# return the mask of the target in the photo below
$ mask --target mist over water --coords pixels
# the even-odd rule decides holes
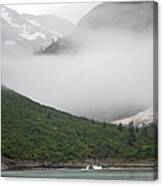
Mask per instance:
[[[2,62],[2,83],[8,87],[13,89],[44,104],[52,106],[60,110],[63,110],[73,114],[104,121],[104,120],[108,121],[116,119],[125,113],[129,113],[131,109],[134,112],[148,108],[152,106],[153,64],[152,48],[153,44],[150,35],[144,36],[127,33],[128,34],[107,33],[103,33],[101,39],[96,32],[93,41],[93,43],[89,36],[84,39],[88,42],[81,50],[81,51],[75,54],[66,54],[43,56],[32,56],[16,58],[10,58],[3,55]]]

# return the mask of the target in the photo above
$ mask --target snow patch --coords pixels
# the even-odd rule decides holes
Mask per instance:
[[[120,124],[120,123],[124,125],[128,125],[132,120],[135,125],[139,125],[140,126],[144,124],[148,124],[153,122],[154,115],[153,110],[152,108],[149,109],[142,112],[140,112],[133,116],[129,117],[119,120],[112,122],[114,124]]]
[[[45,40],[46,36],[42,33],[41,32],[37,32],[32,34],[24,33],[23,33],[18,34],[25,39],[30,40],[35,40],[39,37],[40,37]]]
[[[58,37],[62,38],[63,36],[64,35],[60,33],[50,29],[48,29],[44,27],[43,28],[57,37]]]
[[[22,31],[20,31],[24,34],[29,34],[31,30],[31,26],[30,26],[27,24],[23,24],[22,27]]]
[[[33,20],[27,20],[29,23],[35,26],[41,27],[41,26],[35,19]]]
[[[63,34],[62,34],[51,29],[49,29],[46,27],[42,26],[38,23],[36,19],[32,19],[34,20],[27,20],[29,23],[35,26],[39,27],[44,30],[49,32],[57,37],[63,37]]]

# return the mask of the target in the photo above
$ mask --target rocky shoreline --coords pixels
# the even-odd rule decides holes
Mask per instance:
[[[150,160],[135,162],[126,162],[111,160],[113,161],[108,161],[104,160],[93,162],[93,163],[89,161],[73,162],[55,163],[43,161],[38,161],[20,160],[15,160],[3,157],[1,159],[1,169],[2,171],[9,170],[22,170],[31,169],[50,168],[57,169],[61,168],[74,169],[83,169],[87,167],[87,165],[92,164],[99,165],[103,168],[121,169],[122,168],[126,169],[139,168],[157,168],[157,163],[154,161]]]

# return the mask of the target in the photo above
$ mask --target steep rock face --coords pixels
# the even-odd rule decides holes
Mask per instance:
[[[73,32],[69,35],[63,38],[53,45],[59,45],[60,47],[55,47],[49,52],[55,54],[61,53],[78,52],[79,50],[90,42],[91,44],[92,42],[96,45],[100,45],[100,41],[98,44],[95,41],[97,40],[104,41],[106,40],[106,36],[111,37],[111,33],[116,33],[117,31],[126,34],[126,32],[133,34],[141,35],[145,33],[151,34],[153,23],[153,16],[152,12],[153,4],[152,2],[141,2],[129,3],[103,3],[94,8],[86,15],[81,19],[76,27]],[[46,49],[43,53],[49,53]],[[62,46],[67,46],[63,48]]]

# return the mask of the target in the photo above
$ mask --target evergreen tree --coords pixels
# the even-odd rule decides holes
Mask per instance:
[[[143,124],[143,131],[144,137],[147,137],[148,135],[147,126],[146,128],[145,124]]]
[[[104,120],[103,125],[103,127],[106,128],[106,122]]]
[[[129,145],[133,145],[134,143],[135,141],[136,143],[136,136],[134,126],[134,124],[132,120],[129,124],[129,129],[128,127],[129,132],[129,136],[128,141]]]
[[[137,135],[139,132],[139,128],[140,127],[136,126],[136,131]]]
[[[121,122],[118,126],[118,130],[121,131],[123,130],[122,124]]]

